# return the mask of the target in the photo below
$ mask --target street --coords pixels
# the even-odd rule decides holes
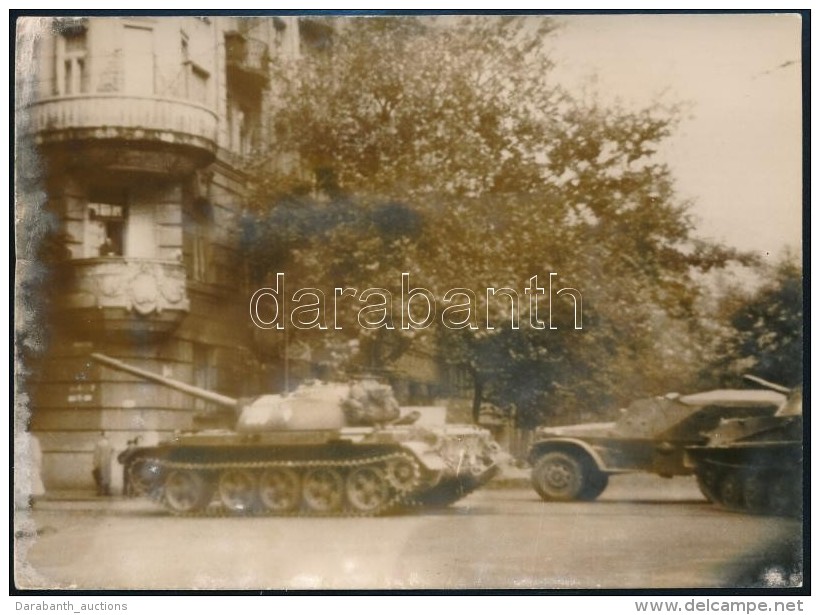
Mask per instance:
[[[351,589],[559,589],[779,587],[799,585],[803,576],[798,562],[802,527],[798,520],[744,515],[721,511],[704,501],[691,478],[666,480],[650,476],[614,477],[608,490],[595,503],[543,503],[535,493],[521,485],[511,488],[484,488],[447,509],[378,518],[175,518],[149,501],[116,499],[105,501],[40,501],[29,519],[18,519],[16,582],[20,588],[103,589],[123,590],[202,589],[288,590]]]

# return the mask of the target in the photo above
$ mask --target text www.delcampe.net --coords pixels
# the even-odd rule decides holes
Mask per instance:
[[[635,611],[640,612],[721,612],[744,613],[767,612],[803,612],[803,600],[786,601],[780,600],[773,601],[759,600],[723,600],[701,599],[691,599],[685,602],[679,601],[635,601]]]

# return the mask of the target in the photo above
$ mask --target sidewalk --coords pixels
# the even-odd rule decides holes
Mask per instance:
[[[133,512],[137,510],[159,510],[156,503],[147,498],[141,497],[128,498],[122,495],[104,496],[97,496],[94,491],[74,490],[72,491],[50,491],[34,500],[32,508],[33,512],[52,511],[97,511],[109,513],[128,512]]]

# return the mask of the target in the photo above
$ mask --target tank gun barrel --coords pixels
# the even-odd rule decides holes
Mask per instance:
[[[127,364],[123,362],[100,353],[91,353],[91,358],[95,361],[106,366],[168,387],[198,398],[231,408],[237,408],[238,400],[227,396],[198,387],[139,368]]]

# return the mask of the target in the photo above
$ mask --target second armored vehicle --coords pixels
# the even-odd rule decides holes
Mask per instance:
[[[154,497],[174,514],[377,515],[408,507],[449,505],[489,481],[497,471],[499,448],[487,431],[468,425],[421,426],[412,424],[413,416],[401,417],[390,387],[372,381],[353,384],[319,384],[304,386],[287,395],[265,395],[246,403],[149,372],[97,353],[91,356],[97,362],[237,411],[235,429],[216,429],[179,434],[159,445],[132,449],[125,461],[134,491]]]
[[[802,416],[802,387],[791,390],[757,379],[761,383],[782,392],[789,392],[788,398],[773,416],[725,420],[708,434],[708,443],[687,448],[686,453],[688,463],[693,468],[702,491],[709,500],[729,510],[758,514],[771,514],[785,516],[799,516],[802,510],[803,425]]]
[[[692,474],[693,470],[683,462],[686,447],[705,443],[707,439],[704,434],[717,426],[721,419],[773,415],[785,398],[781,393],[768,390],[727,389],[681,396],[676,394],[635,401],[623,411],[617,422],[584,424],[558,427],[542,427],[537,431],[535,441],[529,452],[529,460],[533,468],[531,478],[534,489],[546,501],[595,500],[608,485],[610,475],[634,472],[645,472],[667,477]]]

